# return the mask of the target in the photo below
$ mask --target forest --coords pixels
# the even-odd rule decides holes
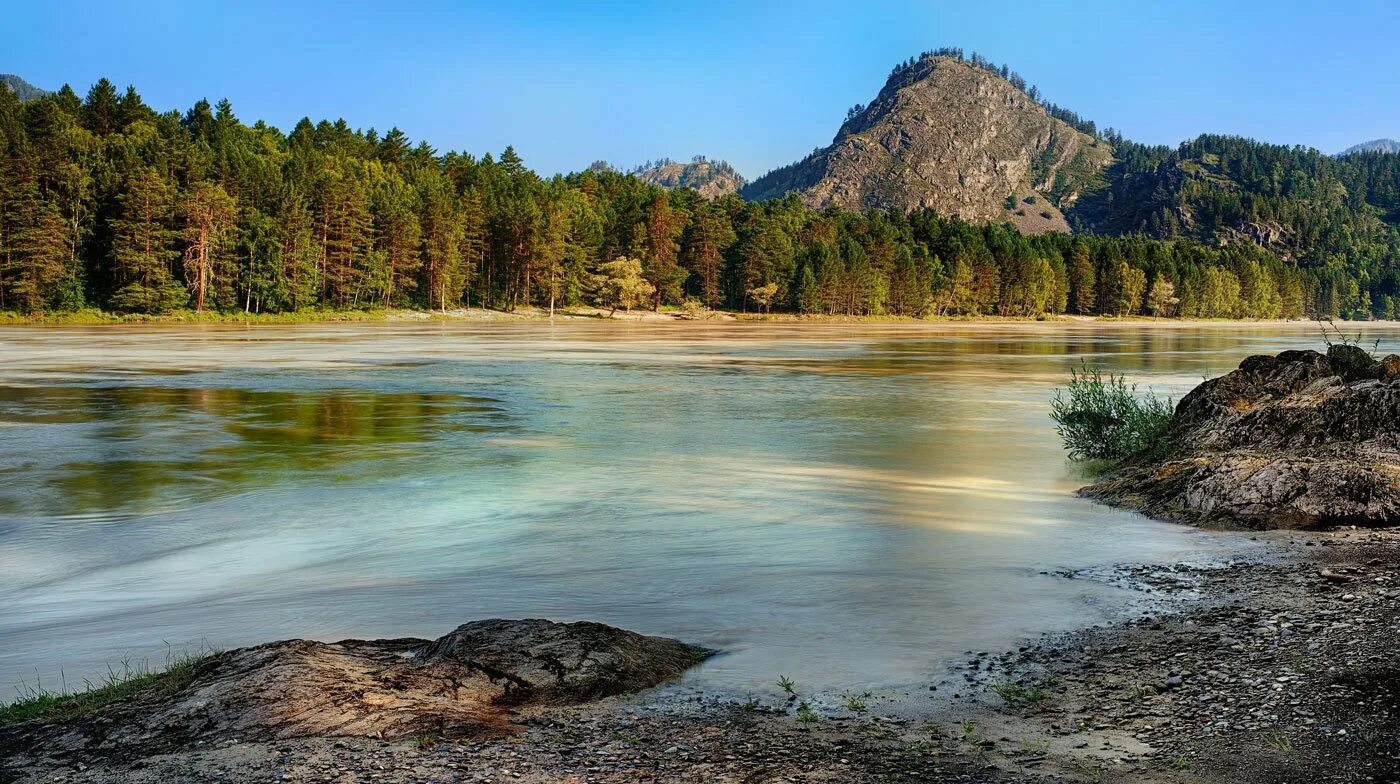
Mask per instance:
[[[1167,239],[1092,234],[1023,236],[1007,225],[976,225],[921,210],[912,213],[813,211],[793,197],[754,203],[730,195],[710,201],[689,190],[666,190],[605,167],[545,178],[531,171],[513,149],[477,157],[411,142],[402,131],[353,130],[344,122],[302,120],[287,134],[262,122],[244,124],[227,101],[198,103],[186,112],[157,112],[134,91],[100,80],[81,98],[70,87],[24,103],[0,88],[0,310],[33,314],[94,309],[118,313],[157,314],[180,310],[259,313],[384,308],[673,307],[843,315],[941,316],[1082,314],[1273,318],[1310,316],[1356,318],[1397,315],[1397,280],[1389,260],[1340,258],[1309,265],[1262,249],[1254,243],[1206,244],[1182,231]],[[1165,153],[1141,148],[1139,169],[1161,170]],[[1279,200],[1260,199],[1239,209],[1286,209]],[[1373,193],[1393,181],[1380,171]]]

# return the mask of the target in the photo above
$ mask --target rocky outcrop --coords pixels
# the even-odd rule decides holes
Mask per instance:
[[[695,190],[703,197],[710,199],[738,192],[745,185],[745,181],[731,165],[724,161],[712,161],[702,157],[697,157],[685,165],[668,159],[647,164],[633,172],[637,177],[649,183],[673,190],[687,188]]]
[[[1400,524],[1400,355],[1377,360],[1355,345],[1333,345],[1325,355],[1315,351],[1287,351],[1275,356],[1251,356],[1227,375],[1203,383],[1182,399],[1176,408],[1165,458],[1133,460],[1081,493],[1111,504],[1136,509],[1157,518],[1215,527],[1262,528],[1308,528],[1340,525],[1385,526]]]
[[[334,736],[400,737],[425,733],[448,737],[499,735],[512,730],[511,711],[524,705],[579,703],[647,688],[676,677],[711,653],[674,640],[643,635],[597,623],[556,623],[544,620],[487,620],[468,623],[436,641],[405,639],[324,643],[305,640],[282,641],[224,652],[200,661],[189,681],[173,691],[154,685],[148,690],[62,724],[29,723],[0,729],[0,758],[19,766],[40,757],[163,753],[219,742]]]
[[[1069,207],[1114,157],[1109,145],[1049,115],[1043,106],[1006,79],[970,63],[944,56],[928,56],[894,73],[874,101],[851,114],[831,145],[794,164],[771,172],[743,189],[745,199],[776,198],[796,191],[809,206],[911,210],[924,206],[971,221],[1012,222],[1026,232],[1069,231],[1061,210]]]

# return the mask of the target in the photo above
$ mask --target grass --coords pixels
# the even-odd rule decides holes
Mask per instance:
[[[1050,701],[1052,696],[1049,690],[1058,684],[1058,679],[1053,677],[1046,677],[1029,684],[1005,681],[991,684],[990,689],[999,696],[1009,705],[1016,707],[1033,706],[1039,707]]]
[[[1289,739],[1278,730],[1271,730],[1263,734],[1261,740],[1266,747],[1279,754],[1289,756],[1293,755],[1294,749]]]
[[[151,669],[146,663],[136,664],[125,658],[116,667],[109,665],[106,674],[98,681],[85,680],[82,691],[69,692],[65,689],[55,692],[46,690],[38,680],[34,685],[23,684],[19,687],[20,697],[13,702],[0,706],[0,727],[32,721],[49,724],[67,722],[90,715],[110,705],[136,696],[163,697],[176,693],[190,683],[200,662],[218,651],[205,647],[192,652],[167,653],[165,668],[159,670]]]
[[[842,698],[842,703],[848,710],[861,715],[865,714],[868,710],[867,700],[870,696],[870,692],[866,692],[859,695],[847,693]]]
[[[815,723],[820,720],[820,715],[805,701],[799,705],[796,714],[797,721],[807,724]]]
[[[791,698],[796,696],[795,681],[786,676],[780,676],[776,684]]]

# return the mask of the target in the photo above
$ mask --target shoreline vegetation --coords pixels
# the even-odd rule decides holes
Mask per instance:
[[[733,193],[708,200],[692,189],[669,190],[601,164],[568,175],[540,176],[509,146],[498,155],[440,151],[398,130],[353,129],[344,121],[302,119],[290,132],[238,119],[230,103],[201,101],[186,111],[159,111],[102,78],[82,98],[69,87],[24,102],[0,88],[0,311],[23,313],[104,311],[157,315],[180,310],[293,314],[373,308],[570,308],[636,309],[675,306],[749,312],[865,316],[1182,316],[1192,318],[1394,318],[1400,311],[1400,280],[1389,267],[1389,227],[1376,228],[1370,205],[1362,211],[1370,230],[1313,218],[1296,220],[1304,250],[1266,248],[1251,240],[1163,229],[1152,239],[1135,222],[1105,234],[1021,233],[1009,222],[968,222],[924,207],[913,211],[814,209],[795,195],[750,202]],[[1292,188],[1334,190],[1333,163],[1287,157],[1285,148],[1249,149],[1244,157],[1211,152],[1219,167],[1256,180],[1254,169],[1277,156]],[[1290,200],[1221,198],[1206,224],[1293,214]],[[1126,146],[1136,164],[1150,168],[1174,160],[1170,151]],[[1383,178],[1390,170],[1371,172],[1361,155],[1343,173]],[[1030,195],[1009,207],[1041,209]]]
[[[287,312],[199,311],[181,309],[161,314],[123,313],[93,309],[31,313],[0,311],[0,326],[91,325],[201,325],[435,322],[488,323],[493,322],[552,322],[608,321],[659,323],[704,323],[727,322],[786,324],[987,324],[1010,323],[1154,324],[1164,326],[1223,325],[1318,324],[1315,320],[1303,318],[1165,317],[1138,315],[1117,316],[1109,315],[1040,314],[1032,316],[968,315],[931,316],[816,314],[778,312],[761,313],[666,306],[659,310],[612,310],[599,307],[577,306],[557,309],[552,315],[547,308],[533,307],[518,308],[512,311],[476,307],[435,310],[412,308],[380,308],[357,310],[307,310]],[[1400,320],[1372,320],[1348,323],[1349,327],[1364,329],[1399,324]]]

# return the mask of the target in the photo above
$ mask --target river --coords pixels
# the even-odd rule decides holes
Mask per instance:
[[[11,327],[0,329],[0,702],[21,684],[70,687],[124,659],[160,665],[169,650],[235,646],[282,638],[437,636],[466,620],[493,616],[593,619],[725,650],[686,678],[689,687],[743,693],[788,675],[806,689],[829,691],[909,685],[969,651],[1003,648],[1038,632],[1109,621],[1132,609],[1139,593],[1091,575],[1119,562],[1206,561],[1250,545],[1246,536],[1205,533],[1094,505],[1072,494],[1084,480],[1064,458],[1047,411],[1052,391],[1080,361],[1122,372],[1142,386],[1176,396],[1254,353],[1320,345],[1316,326],[1045,323],[881,325],[434,322],[264,326]],[[1067,580],[1053,572],[1087,568],[1090,579]]]

